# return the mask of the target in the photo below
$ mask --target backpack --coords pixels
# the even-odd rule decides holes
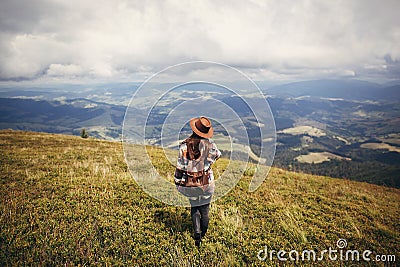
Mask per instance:
[[[204,170],[204,163],[207,158],[210,148],[211,143],[206,139],[187,138],[182,144],[186,143],[187,149],[186,157],[188,161],[187,171],[184,171],[177,168],[174,176],[181,179],[178,185],[182,186],[191,187],[200,187],[209,184],[209,177],[210,175],[209,170]],[[200,148],[204,149],[204,153],[201,153]]]

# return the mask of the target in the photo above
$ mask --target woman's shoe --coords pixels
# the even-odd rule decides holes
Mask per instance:
[[[201,242],[201,234],[199,233],[195,233],[194,236],[195,242],[195,246],[198,247],[200,246]]]

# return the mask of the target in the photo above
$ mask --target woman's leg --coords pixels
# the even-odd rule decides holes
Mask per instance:
[[[204,237],[208,229],[209,219],[209,210],[211,197],[203,199],[202,197],[197,200],[190,200],[191,208],[191,216],[193,224],[194,235],[195,243],[196,246],[200,246],[202,236],[203,237]]]
[[[201,206],[199,206],[200,216],[201,214],[200,223],[201,237],[204,237],[207,231],[209,223],[209,213],[210,203],[206,204]]]
[[[191,216],[193,225],[194,235],[194,239],[196,240],[200,240],[201,238],[201,214],[199,206],[192,206],[191,209]]]

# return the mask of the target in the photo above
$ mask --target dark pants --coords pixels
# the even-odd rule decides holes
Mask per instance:
[[[191,215],[193,224],[194,232],[194,238],[197,240],[201,239],[206,233],[208,228],[209,220],[209,213],[210,203],[208,203],[203,205],[197,206],[192,205],[191,210]]]

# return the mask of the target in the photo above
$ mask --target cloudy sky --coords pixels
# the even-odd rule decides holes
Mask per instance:
[[[202,60],[219,62],[238,68],[255,80],[304,80],[318,78],[353,78],[384,82],[400,78],[400,0],[348,0],[338,1],[286,0],[192,1],[147,1],[143,0],[131,1],[32,0],[1,0],[0,5],[0,81],[114,81],[139,80],[170,65],[193,60]]]

